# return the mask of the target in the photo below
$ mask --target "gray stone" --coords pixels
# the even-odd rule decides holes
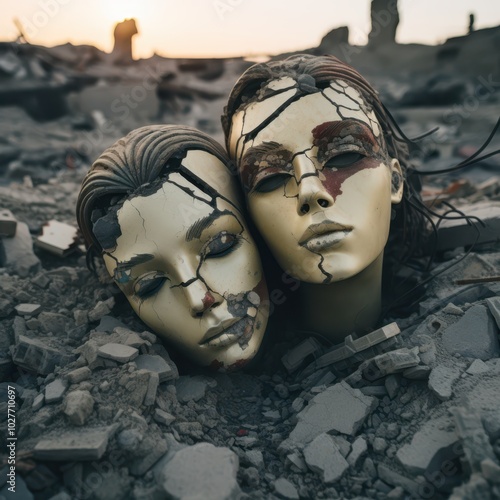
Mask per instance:
[[[67,378],[70,383],[75,384],[76,384],[83,381],[89,379],[92,373],[91,370],[87,367],[83,366],[85,367],[78,368],[68,373]]]
[[[34,399],[32,405],[32,410],[36,412],[37,411],[43,406],[44,401],[45,397],[43,393],[39,393]]]
[[[353,442],[351,451],[349,455],[347,456],[347,460],[348,464],[352,467],[357,467],[359,461],[364,455],[367,451],[367,443],[365,439],[360,436]]]
[[[96,331],[101,332],[106,332],[110,333],[114,331],[115,328],[120,327],[127,328],[125,324],[116,318],[106,315],[101,318],[99,325],[95,329]]]
[[[59,378],[49,383],[45,388],[45,400],[46,404],[56,403],[62,400],[63,396],[67,389],[67,382],[64,380]]]
[[[175,421],[176,417],[167,412],[164,411],[158,408],[155,409],[154,417],[155,421],[164,425],[169,426]]]
[[[98,348],[98,355],[104,358],[113,360],[121,363],[125,363],[134,359],[139,355],[139,351],[135,348],[115,343],[108,343]]]
[[[384,453],[388,446],[388,444],[386,440],[382,438],[378,437],[375,437],[373,441],[373,450],[378,453]]]
[[[99,301],[96,305],[88,314],[88,318],[90,322],[100,321],[104,316],[108,315],[111,311],[108,301]],[[113,301],[114,304],[114,298]]]
[[[76,431],[62,433],[58,432],[52,436],[40,440],[35,447],[33,454],[35,459],[42,460],[67,462],[72,461],[87,461],[100,459],[106,451],[109,439],[114,433],[118,424],[112,426],[89,429],[80,429]]]
[[[443,417],[426,421],[418,432],[414,434],[411,443],[406,444],[397,451],[396,456],[405,469],[414,475],[423,474],[429,466],[436,455],[440,452],[440,457],[444,459],[448,453],[452,459],[456,458],[453,454],[453,446],[457,441],[456,433],[452,430],[447,430],[453,427],[449,418]],[[390,483],[396,486],[403,486],[405,485]]]
[[[459,354],[465,357],[482,359],[484,361],[499,356],[500,351],[496,324],[485,306],[479,305],[475,305],[469,309],[459,321],[446,329],[443,334],[443,347],[451,354]]]
[[[191,401],[197,401],[204,397],[208,384],[208,382],[206,378],[202,376],[181,376],[176,382],[177,398],[179,402],[184,403]]]
[[[490,312],[494,318],[498,329],[500,329],[500,297],[496,296],[498,297],[493,297],[485,300]]]
[[[48,333],[52,333],[56,335],[61,334],[66,332],[66,325],[67,321],[65,316],[57,313],[48,312],[44,312],[40,313],[37,319],[43,332]]]
[[[278,478],[274,483],[275,494],[280,498],[284,499],[295,500],[299,500],[299,495],[295,486],[288,480],[284,478]]]
[[[81,426],[85,424],[93,412],[94,400],[90,393],[85,390],[76,390],[67,394],[65,398],[63,411],[73,425]]]
[[[293,452],[295,453],[288,454],[286,458],[286,465],[289,466],[293,466],[300,472],[305,472],[308,470],[307,465],[302,457],[298,452]]]
[[[168,444],[166,440],[153,435],[149,435],[144,438],[141,443],[138,450],[140,456],[127,465],[131,474],[137,477],[141,477],[168,452]]]
[[[431,391],[442,401],[445,401],[451,398],[452,394],[452,386],[459,378],[461,374],[460,370],[454,367],[448,367],[440,365],[433,369],[429,377],[428,386]]]
[[[174,456],[163,468],[161,484],[169,498],[173,500],[185,500],[189,498],[197,498],[207,500],[235,500],[239,498],[241,492],[236,480],[239,464],[237,455],[227,448],[219,448],[207,443],[200,443],[180,450]]]
[[[150,373],[147,390],[146,394],[142,403],[146,406],[150,406],[155,403],[157,391],[159,383],[159,377],[158,373],[154,372],[148,372]]]
[[[385,482],[396,487],[401,487],[410,494],[415,495],[416,499],[421,497],[420,491],[418,483],[402,475],[383,464],[379,464],[377,468],[379,478]]]
[[[16,345],[12,353],[12,359],[15,364],[29,371],[34,371],[42,375],[47,375],[53,372],[56,366],[64,366],[70,363],[75,359],[75,355],[69,355],[50,347],[40,340],[36,339],[32,339],[24,335],[18,335],[16,341]]]
[[[413,380],[424,380],[428,379],[432,370],[430,366],[422,365],[418,365],[408,369],[402,372],[402,376],[408,379]]]
[[[480,359],[475,359],[477,360],[474,360],[466,371],[467,374],[472,375],[479,375],[487,372],[490,371],[490,367]]]
[[[449,303],[442,311],[443,313],[458,316],[462,316],[463,314],[463,310],[459,307],[452,303]]]
[[[340,451],[343,457],[346,458],[349,453],[351,449],[351,446],[349,442],[343,437],[339,435],[333,435],[332,438],[335,444],[336,444]]]
[[[344,473],[350,466],[343,456],[330,435],[324,433],[319,435],[309,444],[304,448],[304,458],[309,468],[313,471],[318,473],[325,484],[330,484],[340,479]]]
[[[263,469],[264,467],[264,460],[262,451],[258,450],[246,450],[245,454],[249,462],[258,469]]]
[[[397,375],[389,375],[385,380],[385,386],[390,399],[394,399],[398,393],[401,385],[400,381],[400,377]]]
[[[333,431],[354,436],[359,430],[370,413],[374,410],[378,403],[376,399],[362,394],[359,390],[351,388],[348,384],[343,381],[330,387],[310,400],[308,406],[297,415],[298,423],[291,433],[289,439],[300,444],[306,444],[322,433]]]
[[[490,458],[482,459],[481,466],[481,471],[484,477],[489,481],[496,484],[500,484],[500,466],[495,461]]]
[[[20,277],[25,278],[32,274],[37,273],[41,268],[41,263],[34,253],[33,248],[33,241],[27,224],[22,222],[18,222],[15,236],[10,238],[4,238],[0,239],[0,267],[5,267],[10,273],[19,275]]]
[[[21,316],[25,317],[26,318],[30,318],[34,316],[39,313],[41,309],[41,305],[37,304],[35,304],[23,303],[16,306],[15,307],[16,312]]]
[[[157,355],[141,354],[133,361],[139,369],[144,369],[149,371],[158,373],[160,382],[164,382],[173,379],[173,371],[170,365],[161,357]]]

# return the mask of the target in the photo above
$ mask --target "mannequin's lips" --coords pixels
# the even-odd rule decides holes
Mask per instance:
[[[246,316],[242,318],[231,318],[222,321],[218,324],[208,329],[203,338],[199,343],[200,346],[225,347],[238,341],[244,334],[246,329],[243,321],[249,317]]]
[[[325,221],[318,224],[314,224],[308,227],[299,241],[299,244],[311,251],[320,251],[333,246],[341,242],[352,231],[352,227],[345,226],[331,221]]]

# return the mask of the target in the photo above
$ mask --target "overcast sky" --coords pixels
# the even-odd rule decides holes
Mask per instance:
[[[24,27],[27,37],[32,43],[55,45],[70,41],[75,44],[88,43],[107,51],[111,51],[113,24],[127,17],[135,17],[140,33],[135,39],[135,56],[147,57],[156,52],[163,55],[192,57],[271,54],[317,46],[324,34],[334,27],[348,25],[350,29],[350,41],[354,44],[365,44],[370,29],[369,0],[247,0],[0,0],[1,11],[0,24],[0,38],[7,41],[15,38],[17,31],[13,21],[16,17]],[[475,12],[477,28],[500,25],[500,0],[399,0],[401,22],[398,31],[398,42],[403,43],[417,42],[435,43],[467,32],[469,12]]]

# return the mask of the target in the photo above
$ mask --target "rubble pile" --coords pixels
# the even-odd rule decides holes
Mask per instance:
[[[114,115],[73,113],[42,125],[17,107],[7,107],[0,116],[0,310],[0,420],[6,429],[9,390],[15,389],[16,492],[24,498],[59,500],[90,499],[99,500],[185,498],[224,499],[409,498],[500,499],[500,344],[500,299],[498,234],[500,183],[489,167],[475,167],[468,184],[450,190],[450,179],[424,185],[424,195],[452,200],[457,207],[484,202],[482,216],[490,235],[464,257],[471,244],[469,233],[455,230],[453,244],[440,248],[432,271],[435,275],[413,313],[400,317],[391,312],[369,341],[349,337],[344,344],[328,350],[313,338],[283,339],[271,345],[260,368],[232,374],[220,374],[193,368],[161,342],[134,314],[115,286],[87,269],[84,249],[71,231],[76,227],[74,211],[79,185],[92,159],[92,152],[81,148],[91,131],[103,133],[92,143],[96,151],[153,116],[120,120]],[[214,128],[222,98],[211,101],[196,101],[182,112],[185,122]],[[8,497],[7,458],[0,454],[0,496]],[[237,72],[239,62],[226,66],[226,87]],[[488,183],[474,182],[474,176],[487,172]],[[137,71],[121,67],[105,71],[131,73]],[[1,433],[1,450],[7,450],[7,435]],[[442,161],[453,162],[442,146]],[[170,113],[180,102],[172,99]],[[89,118],[90,131],[81,125]],[[108,120],[114,124],[111,128],[101,126]],[[102,70],[94,63],[94,75]]]

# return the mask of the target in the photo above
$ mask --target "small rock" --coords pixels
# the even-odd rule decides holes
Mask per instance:
[[[155,409],[154,417],[155,421],[164,425],[169,426],[175,421],[176,417],[167,412],[164,411],[158,408]]]
[[[177,451],[174,456],[163,468],[161,485],[170,499],[177,500],[192,498],[202,498],[206,500],[236,500],[241,492],[236,480],[239,463],[237,455],[227,448],[219,448],[207,443],[200,443]]]
[[[191,401],[197,401],[204,397],[208,384],[208,382],[204,376],[181,376],[176,382],[177,398],[179,402],[184,403]]]
[[[150,372],[147,390],[146,394],[142,403],[146,406],[152,406],[155,402],[156,396],[159,383],[159,377],[158,373],[154,372]]]
[[[21,316],[25,317],[26,318],[30,318],[34,316],[40,312],[41,310],[41,305],[37,304],[35,304],[23,303],[16,306],[15,307],[16,312]]]
[[[31,274],[37,273],[41,268],[40,260],[36,256],[33,250],[33,241],[27,224],[23,222],[18,222],[15,237],[3,238],[0,241],[0,267],[5,267],[11,273],[16,274],[23,278],[27,277]]]
[[[40,326],[43,332],[48,333],[52,333],[56,335],[62,334],[66,333],[66,317],[60,314],[51,312],[44,312],[39,313],[38,319]]]
[[[305,461],[311,470],[320,474],[322,481],[326,484],[330,484],[340,479],[349,466],[348,462],[344,458],[330,435],[323,433],[316,437],[310,444],[305,447],[304,452]]]
[[[389,375],[385,380],[385,386],[390,399],[394,399],[398,393],[400,386],[400,378],[396,375]]]
[[[138,369],[144,369],[149,371],[158,373],[160,382],[164,382],[172,379],[173,371],[171,367],[161,356],[155,355],[142,354],[135,358],[134,362]]]
[[[84,390],[76,390],[69,393],[66,397],[64,403],[64,408],[63,410],[70,422],[74,425],[81,426],[85,424],[93,412],[94,400],[90,393]]]
[[[445,401],[451,398],[452,394],[452,385],[459,379],[461,374],[460,370],[454,367],[448,367],[440,365],[433,369],[429,377],[428,385],[430,390],[442,401]]]
[[[481,471],[484,477],[489,481],[496,484],[500,484],[500,466],[496,463],[490,458],[486,458],[481,463]]]
[[[490,367],[480,359],[475,359],[477,360],[474,360],[466,371],[467,374],[472,375],[478,375],[490,371]]]
[[[91,371],[88,367],[82,367],[68,373],[67,377],[69,382],[73,384],[76,384],[90,378],[92,372]]]
[[[428,379],[432,370],[430,366],[423,365],[419,365],[408,369],[402,372],[403,377],[412,380],[424,380]]]
[[[67,382],[59,378],[49,383],[45,388],[45,400],[46,404],[56,403],[62,400],[63,396],[67,389]]]
[[[274,386],[274,390],[280,398],[284,399],[288,398],[289,394],[288,388],[283,384],[276,384],[278,385]]]
[[[382,438],[378,437],[376,437],[373,442],[373,448],[375,452],[380,453],[384,453],[388,446],[388,444],[386,440]]]
[[[500,329],[500,297],[496,296],[498,297],[491,297],[493,298],[486,299],[486,302],[490,312],[494,318],[496,322],[498,329]]]
[[[359,461],[367,451],[367,443],[364,438],[360,436],[353,442],[351,451],[349,455],[347,456],[347,460],[348,464],[352,467],[356,467]]]
[[[246,450],[245,454],[249,462],[259,470],[264,468],[264,462],[263,453],[259,450]]]
[[[41,393],[37,395],[33,401],[32,406],[32,410],[36,412],[37,411],[43,406],[44,400],[45,398],[43,393]]]
[[[463,315],[463,310],[459,307],[452,303],[450,303],[443,309],[443,313],[452,315],[459,316]]]
[[[121,363],[125,363],[134,359],[139,355],[139,351],[135,348],[115,343],[109,343],[98,348],[98,355],[104,358],[113,360]]]
[[[299,495],[295,486],[291,482],[284,478],[278,478],[274,483],[274,487],[276,495],[280,498],[284,499],[295,500],[299,500]]]
[[[99,301],[96,305],[88,314],[88,320],[91,322],[99,321],[100,320],[111,312],[111,308],[109,306],[107,301],[103,302],[104,301]],[[114,298],[113,301],[114,303]]]

